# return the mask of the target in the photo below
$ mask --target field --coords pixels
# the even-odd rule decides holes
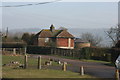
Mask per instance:
[[[69,71],[56,70],[44,68],[40,70],[37,69],[37,59],[33,58],[29,58],[28,63],[28,67],[27,69],[17,68],[15,67],[17,66],[6,66],[2,67],[2,77],[5,78],[94,78],[88,75],[81,76],[79,73],[76,73]],[[24,56],[7,56],[3,55],[2,58],[2,64],[7,64],[11,61],[17,61],[22,64],[23,64],[24,60]],[[60,66],[55,62],[54,61],[53,66]],[[47,59],[42,59],[42,66],[46,60]]]

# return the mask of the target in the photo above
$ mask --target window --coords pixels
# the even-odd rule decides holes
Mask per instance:
[[[45,38],[45,42],[49,42],[49,38]]]

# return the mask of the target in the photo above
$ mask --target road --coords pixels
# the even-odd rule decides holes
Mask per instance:
[[[67,62],[68,64],[72,64],[72,65],[67,67],[67,71],[68,70],[75,72],[79,72],[80,70],[80,66],[84,66],[85,74],[88,74],[94,76],[98,78],[114,78],[115,71],[115,67],[105,65],[104,63],[96,62],[85,62],[78,60],[66,59],[58,57],[52,56],[42,55],[41,54],[42,58],[50,59],[49,58],[56,60],[60,60],[62,62]],[[48,68],[57,69],[61,69],[61,67],[59,66],[57,67],[51,66]],[[32,57],[36,58],[41,55],[31,55],[33,56]]]

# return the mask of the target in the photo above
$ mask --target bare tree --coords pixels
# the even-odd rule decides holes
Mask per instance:
[[[89,33],[84,33],[81,35],[81,39],[85,41],[90,42],[92,46],[99,46],[102,40],[103,39],[99,36],[94,36],[93,34]]]
[[[115,46],[115,45],[120,39],[120,25],[117,25],[117,26],[113,28],[112,26],[108,31],[105,31],[105,32],[110,39],[112,40],[113,46]]]

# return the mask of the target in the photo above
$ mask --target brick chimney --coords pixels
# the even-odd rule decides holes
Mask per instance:
[[[54,28],[53,23],[50,27],[50,31],[53,32],[55,31],[55,26]]]

